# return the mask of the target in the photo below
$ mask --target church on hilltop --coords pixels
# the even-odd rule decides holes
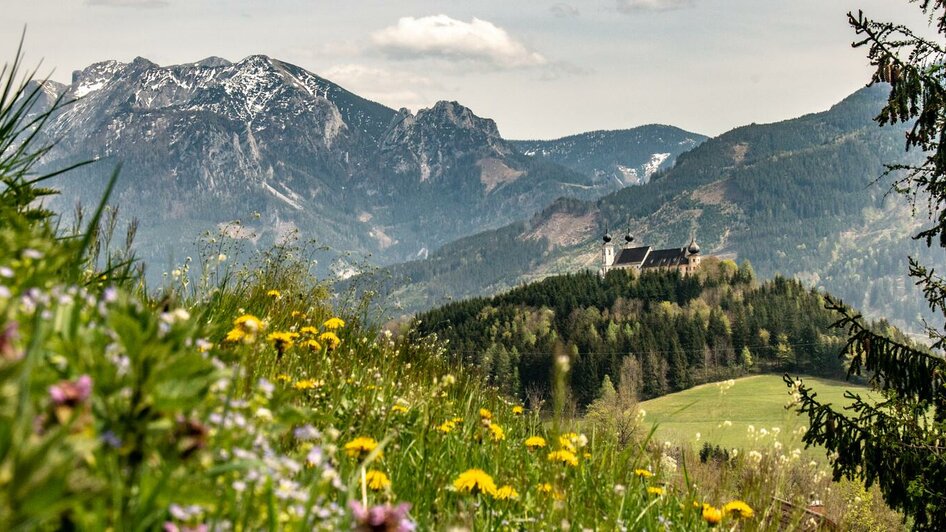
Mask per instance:
[[[688,275],[696,271],[700,264],[702,257],[700,253],[700,248],[693,237],[688,245],[680,248],[662,249],[655,249],[651,246],[633,246],[634,237],[629,233],[624,236],[625,243],[622,248],[616,251],[610,234],[604,234],[602,256],[603,260],[602,275],[614,269],[629,269],[635,272],[650,269],[677,270],[683,275]]]

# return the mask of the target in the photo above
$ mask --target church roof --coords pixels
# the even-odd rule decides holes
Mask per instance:
[[[687,253],[685,248],[675,248],[669,249],[654,250],[649,253],[641,267],[645,268],[675,266],[683,265],[687,264]]]
[[[650,245],[641,247],[627,248],[621,250],[619,254],[616,257],[613,266],[638,265],[644,261],[651,249]]]

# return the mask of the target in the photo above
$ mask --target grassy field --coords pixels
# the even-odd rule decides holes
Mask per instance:
[[[773,446],[777,440],[788,450],[802,446],[799,430],[807,425],[807,419],[798,417],[794,412],[785,408],[790,398],[785,384],[780,375],[759,375],[737,379],[730,388],[722,383],[712,383],[640,403],[646,414],[644,420],[647,425],[657,423],[656,440],[668,440],[680,444],[690,443],[695,449],[707,442],[724,447],[748,450]],[[851,403],[843,395],[849,389],[863,394],[869,389],[846,382],[807,377],[802,379],[815,389],[822,400],[838,405]],[[817,449],[810,449],[805,453],[810,456],[822,455]]]

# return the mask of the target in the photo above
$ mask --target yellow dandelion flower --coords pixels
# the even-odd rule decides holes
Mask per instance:
[[[724,515],[735,515],[742,519],[748,519],[754,516],[753,510],[746,502],[739,500],[734,500],[724,505],[721,509]]]
[[[281,293],[279,290],[271,289],[266,292],[266,295],[275,299],[277,299],[281,298]]]
[[[547,455],[547,459],[551,462],[558,462],[564,465],[569,465],[575,468],[578,464],[578,457],[572,452],[562,448],[561,450],[553,451]]]
[[[491,434],[492,440],[497,442],[505,439],[504,429],[500,425],[496,423],[490,423],[489,430]]]
[[[234,320],[233,325],[242,329],[248,332],[255,332],[263,328],[263,324],[261,320],[255,316],[250,314],[244,314]]]
[[[328,330],[336,330],[345,326],[345,321],[340,318],[336,317],[332,317],[323,323],[323,327]]]
[[[505,485],[498,488],[494,494],[494,498],[498,500],[504,500],[517,499],[519,496],[518,492],[510,485]]]
[[[576,451],[573,441],[572,434],[576,439],[578,434],[572,433],[568,433],[560,436],[559,439],[559,446],[563,449],[567,450],[573,453]]]
[[[323,385],[323,381],[319,380],[311,379],[304,379],[306,380],[301,380],[295,383],[293,387],[298,390],[309,390],[317,388]]]
[[[719,524],[722,520],[723,514],[721,510],[712,506],[713,505],[705,504],[704,503],[702,511],[702,519],[709,525],[713,527]]]
[[[264,328],[263,322],[255,316],[248,314],[244,314],[235,319],[233,323],[234,326],[232,330],[227,333],[226,342],[237,342],[241,341],[249,343],[255,341],[255,335]]]
[[[647,493],[651,495],[660,496],[664,495],[665,492],[663,487],[657,487],[651,486],[647,488]]]
[[[391,407],[391,411],[393,412],[400,413],[405,413],[409,411],[409,409],[406,405],[396,404]]]
[[[480,414],[481,419],[487,420],[491,420],[492,418],[492,414],[490,410],[483,408],[482,407],[479,411],[479,416]]]
[[[288,383],[292,380],[290,376],[286,374],[280,374],[275,377],[275,381],[283,383]]]
[[[436,431],[446,434],[452,432],[456,427],[456,422],[452,420],[447,420],[435,428]]]
[[[335,333],[331,332],[324,332],[319,336],[319,340],[323,342],[329,350],[334,350],[340,345],[341,341]]]
[[[288,332],[273,332],[267,336],[267,340],[273,344],[276,349],[282,352],[292,347],[295,339],[298,335],[296,333]]]
[[[294,343],[294,339],[298,336],[296,333],[284,332],[275,332],[267,335],[267,340],[272,343],[277,352],[277,359],[281,358],[287,350],[293,347]]]
[[[368,489],[375,491],[382,491],[391,485],[391,482],[389,478],[384,472],[376,470],[368,470],[365,476],[364,481]]]
[[[360,459],[366,456],[377,448],[378,444],[377,441],[369,437],[358,437],[347,443],[344,447],[345,452],[351,457]]]
[[[248,336],[242,329],[238,328],[234,328],[229,331],[223,341],[230,343],[235,343],[241,341]]]
[[[522,406],[516,405],[517,406],[513,406],[512,411],[513,414],[519,416],[517,415],[521,415],[524,413],[524,409]]]
[[[322,347],[317,341],[312,339],[307,339],[302,345],[311,351],[321,351]]]
[[[635,475],[642,478],[649,478],[653,476],[653,474],[649,471],[645,469],[635,469],[634,472]]]
[[[466,492],[475,495],[480,493],[484,493],[495,496],[497,488],[492,477],[480,469],[470,469],[460,474],[454,481],[452,486],[459,492]]]
[[[553,489],[553,486],[549,483],[542,483],[537,486],[538,491],[541,493],[547,494],[552,493]]]
[[[540,436],[532,436],[525,440],[524,444],[528,449],[533,450],[546,447],[547,444],[545,439]]]
[[[312,326],[305,326],[301,328],[300,327],[299,332],[303,334],[315,336],[319,334],[319,330],[316,328]]]
[[[293,310],[290,314],[292,318],[305,318],[305,314],[301,311],[297,310]]]

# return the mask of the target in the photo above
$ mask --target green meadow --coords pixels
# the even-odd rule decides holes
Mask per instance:
[[[796,415],[794,411],[785,408],[791,399],[786,385],[780,375],[758,375],[733,380],[731,387],[724,382],[707,384],[644,402],[640,406],[645,412],[644,425],[656,424],[655,438],[659,441],[666,440],[683,445],[690,444],[695,448],[703,447],[704,442],[723,447],[746,450],[768,448],[778,441],[785,447],[785,453],[796,447],[802,448],[800,431],[807,426],[807,420]],[[843,396],[847,390],[862,394],[869,392],[868,388],[847,382],[808,377],[801,378],[815,389],[822,400],[838,405],[846,405],[852,402]],[[813,456],[822,454],[814,449],[809,449],[805,454]]]

